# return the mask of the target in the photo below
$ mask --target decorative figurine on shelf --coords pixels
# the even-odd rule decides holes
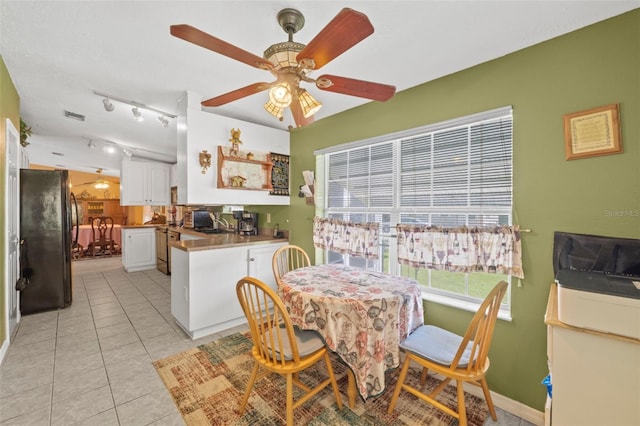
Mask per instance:
[[[246,158],[249,160],[253,160],[254,156],[255,155],[251,152],[249,152],[248,154],[247,152]]]
[[[243,187],[246,180],[247,179],[241,176],[237,175],[229,178],[231,186],[234,187]]]
[[[239,129],[233,129],[232,127],[231,132],[231,138],[229,141],[231,142],[232,146],[230,153],[231,156],[239,156],[239,145],[243,144],[242,143],[240,139],[241,130]]]
[[[208,150],[203,150],[203,151],[199,153],[199,159],[200,165],[202,168],[202,174],[205,174],[207,170],[211,165],[211,154],[206,151]]]

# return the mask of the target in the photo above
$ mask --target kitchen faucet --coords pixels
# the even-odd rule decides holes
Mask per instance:
[[[214,224],[217,223],[223,226],[225,228],[223,229],[229,230],[231,225],[226,219],[222,218],[220,219],[215,219]]]

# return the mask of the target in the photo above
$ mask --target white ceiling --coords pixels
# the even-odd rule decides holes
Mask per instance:
[[[0,0],[0,51],[19,94],[21,118],[34,130],[27,149],[32,163],[90,172],[101,166],[106,176],[119,174],[121,148],[111,155],[102,151],[104,147],[129,147],[135,155],[174,162],[176,150],[176,122],[172,119],[168,128],[162,128],[156,115],[144,110],[144,122],[133,121],[130,106],[115,101],[116,111],[109,113],[103,107],[102,98],[92,92],[99,91],[175,114],[177,98],[187,89],[207,99],[256,82],[273,80],[270,74],[171,36],[168,28],[173,24],[189,24],[259,56],[270,44],[286,41],[287,36],[276,21],[276,15],[282,8],[295,7],[305,15],[305,25],[294,37],[294,42],[307,43],[344,7],[350,7],[366,14],[375,28],[375,33],[311,75],[324,73],[394,85],[400,91],[478,64],[639,7],[640,0],[498,1],[210,1],[24,1]],[[287,111],[281,123],[262,109],[268,95],[263,92],[217,108],[205,108],[209,112],[283,129],[294,123]],[[315,121],[368,102],[364,99],[322,91],[310,84],[305,87],[324,104]],[[85,122],[65,118],[64,110],[84,115]],[[88,148],[90,139],[98,146],[94,149]]]

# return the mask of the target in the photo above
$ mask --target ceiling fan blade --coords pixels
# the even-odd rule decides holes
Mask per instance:
[[[349,8],[344,8],[316,35],[296,57],[297,63],[304,59],[313,59],[315,63],[314,69],[318,69],[325,65],[329,62],[373,33],[374,29],[367,16],[362,13]]]
[[[305,118],[300,104],[298,98],[293,98],[290,107],[295,122],[297,127],[302,127],[310,124],[314,122],[314,117],[313,115],[309,117]]]
[[[391,98],[395,93],[395,86],[388,85],[343,77],[331,75],[323,75],[317,78],[316,84],[319,89],[332,92],[365,98],[378,101],[385,101]]]
[[[258,93],[267,89],[272,85],[268,83],[260,82],[262,83],[255,83],[244,87],[207,100],[201,102],[202,106],[209,107],[217,107],[242,98],[248,96]]]
[[[233,59],[244,63],[253,67],[269,70],[273,68],[272,63],[260,57],[213,36],[189,25],[183,24],[179,25],[170,25],[170,32],[173,36],[177,37]]]

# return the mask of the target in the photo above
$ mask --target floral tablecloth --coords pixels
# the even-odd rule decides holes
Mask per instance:
[[[329,349],[337,353],[351,369],[355,376],[357,389],[363,399],[381,394],[385,387],[385,371],[399,366],[399,343],[423,323],[423,307],[420,288],[416,281],[408,278],[339,265],[316,265],[302,268],[288,272],[282,278],[282,285],[278,290],[288,310],[293,323],[303,329],[317,330],[323,337]]]

